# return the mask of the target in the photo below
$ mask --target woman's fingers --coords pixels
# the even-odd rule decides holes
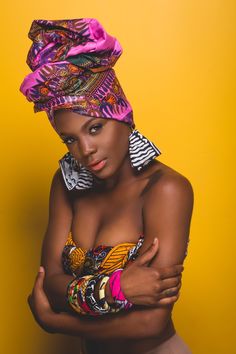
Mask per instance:
[[[171,278],[169,278],[162,280],[160,284],[160,288],[162,291],[175,287],[179,285],[181,285],[181,280],[182,276],[180,274],[179,276]]]
[[[46,331],[53,334],[53,330],[50,328],[49,323],[49,319],[53,311],[46,295],[43,288],[43,284],[45,276],[45,271],[43,267],[40,267],[35,279],[34,286],[32,292],[28,297],[28,303],[32,313],[37,323]]]
[[[159,241],[156,237],[153,242],[145,252],[141,255],[140,255],[136,261],[136,264],[138,264],[142,266],[148,265],[156,254],[158,250],[159,246]]]
[[[177,301],[180,295],[180,291],[178,294],[171,297],[167,297],[162,299],[158,301],[158,305],[168,305],[173,303]]]
[[[44,291],[43,284],[45,276],[45,271],[43,267],[40,267],[35,279],[34,286],[32,292],[32,293],[28,298],[28,302],[31,309],[35,312],[41,312],[42,308],[43,310],[47,309],[51,309],[48,299]]]
[[[160,279],[164,279],[174,277],[181,275],[181,274],[184,269],[183,265],[181,264],[177,265],[176,265],[168,267],[159,268],[158,271],[160,275]]]
[[[163,290],[160,294],[160,298],[171,297],[177,295],[181,286],[181,284],[178,284],[177,286]]]
[[[32,299],[32,295],[30,294],[27,299],[28,304],[32,312],[32,305],[33,307]]]
[[[43,284],[45,273],[44,267],[40,266],[39,269],[39,270],[35,279],[34,288],[35,286],[38,287],[42,287],[43,285]]]

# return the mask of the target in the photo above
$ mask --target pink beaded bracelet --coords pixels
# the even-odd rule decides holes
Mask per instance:
[[[120,277],[123,270],[124,269],[118,269],[112,273],[109,280],[109,284],[111,292],[111,294],[116,304],[119,305],[120,309],[128,309],[133,305],[130,301],[125,298],[125,296],[122,291],[120,284]]]

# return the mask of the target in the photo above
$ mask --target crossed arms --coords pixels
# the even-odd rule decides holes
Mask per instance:
[[[126,338],[132,339],[139,338],[157,337],[165,328],[171,318],[171,314],[173,307],[173,302],[162,306],[137,308],[133,311],[118,313],[114,315],[107,315],[96,318],[74,315],[71,311],[67,303],[65,294],[68,283],[73,277],[64,274],[61,263],[61,253],[69,233],[73,215],[70,202],[59,171],[54,176],[50,193],[49,222],[42,249],[42,264],[45,269],[45,280],[43,274],[38,275],[31,298],[31,309],[38,323],[45,329],[54,332],[99,339]],[[193,204],[193,191],[190,183],[184,176],[177,174],[172,175],[165,176],[152,186],[145,199],[144,212],[144,230],[145,240],[137,260],[145,254],[153,241],[154,237],[158,237],[159,247],[157,254],[150,265],[157,277],[160,268],[184,263],[186,255]],[[47,312],[41,305],[48,299]],[[150,282],[145,285],[151,287]]]

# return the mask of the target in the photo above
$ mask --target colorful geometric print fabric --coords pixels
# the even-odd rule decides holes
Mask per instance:
[[[72,109],[83,115],[115,119],[126,123],[134,128],[133,114],[131,106],[126,97],[112,68],[122,53],[122,47],[116,38],[108,34],[96,19],[87,18],[68,20],[33,20],[29,33],[29,37],[33,42],[27,57],[27,63],[33,72],[26,76],[20,88],[21,92],[26,96],[29,101],[34,102],[34,112],[45,110],[53,126],[53,111],[62,108]]]
[[[144,237],[145,236],[141,235],[137,243],[138,244],[128,242],[119,244],[114,247],[110,246],[102,245],[86,250],[76,246],[74,242],[70,233],[62,253],[62,262],[64,270],[67,274],[70,274],[76,276],[76,270],[80,268],[80,276],[89,275],[94,275],[101,274],[108,275],[118,269],[123,268],[128,265],[128,263],[134,260],[137,256],[138,252],[144,241]]]

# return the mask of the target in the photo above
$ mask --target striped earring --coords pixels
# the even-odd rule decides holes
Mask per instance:
[[[154,143],[149,140],[144,136],[136,129],[130,133],[129,138],[129,154],[132,168],[133,168],[138,171],[140,171],[146,166],[154,159],[161,154],[161,152]]]
[[[94,177],[92,173],[83,166],[80,164],[78,164],[74,157],[68,152],[59,160],[59,164],[61,169],[64,181],[68,190],[76,189],[81,190],[89,189],[93,187],[94,183]]]
[[[93,188],[96,177],[87,169],[76,161],[74,157],[68,152],[59,160],[59,163],[62,173],[64,181],[68,190],[76,189],[83,190]],[[161,151],[149,140],[144,136],[137,130],[133,130],[129,137],[129,154],[132,168],[136,169],[138,171],[142,170],[146,166],[156,157],[161,154]]]

